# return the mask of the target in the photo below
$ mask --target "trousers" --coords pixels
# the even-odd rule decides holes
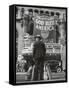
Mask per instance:
[[[43,76],[44,68],[44,58],[38,58],[35,60],[35,64],[34,73],[34,80],[43,80]]]

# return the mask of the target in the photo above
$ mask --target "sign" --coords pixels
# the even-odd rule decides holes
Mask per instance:
[[[61,53],[61,45],[56,43],[47,43],[45,44],[46,46],[46,53],[56,53],[54,54],[58,53]]]
[[[56,21],[56,17],[52,16],[48,17],[49,16],[43,16],[45,15],[41,16],[36,16],[34,19],[34,28],[33,35],[35,35],[33,36],[40,35],[43,37],[44,42],[48,43],[52,42],[56,42],[56,32],[55,27]]]
[[[49,17],[43,16],[45,17],[41,16],[37,16],[35,19],[36,27],[35,25],[36,29],[40,30],[44,30],[48,31],[49,29],[49,31],[54,30],[54,18],[53,17]]]

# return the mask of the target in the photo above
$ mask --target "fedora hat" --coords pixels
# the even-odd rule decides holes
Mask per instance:
[[[37,38],[42,39],[41,35],[36,35],[35,38]]]

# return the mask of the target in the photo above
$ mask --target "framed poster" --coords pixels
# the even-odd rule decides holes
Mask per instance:
[[[9,83],[13,85],[31,84],[53,83],[66,82],[67,82],[67,8],[65,7],[59,7],[43,6],[25,5],[13,5],[9,6],[9,43]]]

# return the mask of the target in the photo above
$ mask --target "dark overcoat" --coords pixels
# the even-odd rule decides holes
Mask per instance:
[[[44,42],[40,41],[36,41],[33,46],[33,58],[35,59],[42,58],[43,57],[44,59],[46,51],[46,50]]]

